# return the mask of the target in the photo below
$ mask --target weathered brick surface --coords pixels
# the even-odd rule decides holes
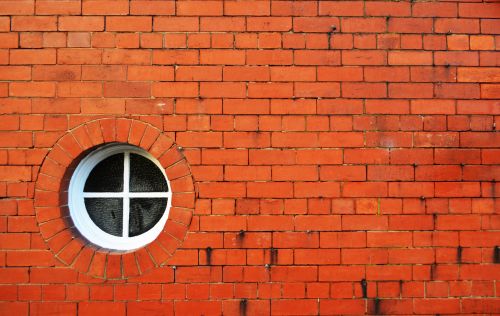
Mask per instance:
[[[208,315],[427,314],[499,314],[500,217],[498,200],[500,85],[499,55],[500,35],[500,3],[484,0],[401,1],[221,0],[0,0],[0,315],[84,315],[201,314]],[[69,230],[65,193],[68,171],[82,151],[113,140],[141,146],[160,160],[170,178],[174,193],[170,219],[159,239],[141,250],[124,254],[111,254],[96,250]]]

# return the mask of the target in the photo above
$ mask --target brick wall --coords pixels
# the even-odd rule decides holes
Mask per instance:
[[[20,0],[0,0],[0,315],[67,315],[214,314],[236,315],[419,314],[499,313],[500,269],[498,191],[500,139],[496,129],[500,107],[499,61],[500,3],[492,1],[322,1]],[[46,181],[69,170],[74,150],[85,150],[84,139],[120,140],[120,127],[144,145],[144,134],[132,134],[134,124],[172,141],[195,185],[182,184],[197,198],[183,200],[181,209],[194,208],[190,219],[171,218],[172,251],[160,254],[152,246],[127,256],[97,252],[83,264],[83,242],[65,226],[63,208],[42,208],[48,200],[64,204],[64,180]],[[130,268],[137,272],[135,277],[125,272]],[[145,148],[154,151],[149,139]]]

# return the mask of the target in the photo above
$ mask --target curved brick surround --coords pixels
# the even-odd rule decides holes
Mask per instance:
[[[185,237],[192,218],[195,197],[193,180],[187,161],[172,140],[155,127],[140,121],[129,119],[117,119],[111,118],[87,122],[71,130],[59,139],[48,154],[41,166],[35,188],[35,202],[36,218],[43,238],[57,259],[64,264],[80,272],[95,277],[110,279],[119,279],[137,276],[153,268],[167,264],[171,256],[181,244]],[[72,173],[80,160],[93,148],[112,142],[127,143],[141,147],[155,157],[165,169],[172,188],[172,205],[167,223],[157,239],[145,247],[129,253],[116,253],[100,250],[82,238],[73,226],[67,204],[67,190]]]

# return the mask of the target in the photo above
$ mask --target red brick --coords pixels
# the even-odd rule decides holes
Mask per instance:
[[[7,314],[10,313],[14,313],[17,315],[28,315],[29,313],[29,303],[25,302],[1,302],[0,305],[0,312]]]
[[[150,95],[151,88],[150,84],[146,83],[124,83],[120,82],[114,83],[105,83],[103,87],[104,91],[104,97],[127,97],[132,98],[145,97],[149,97]]]
[[[199,31],[199,19],[195,17],[184,17],[168,16],[163,17],[154,17],[153,22],[153,30],[156,31],[172,32],[173,31],[181,31],[185,32],[192,31]]]
[[[485,99],[498,99],[498,98],[500,94],[498,91],[498,90],[500,86],[497,84],[482,84],[481,87],[481,97]]]
[[[343,249],[342,252],[342,264],[367,264],[365,263],[374,264],[387,264],[388,260],[387,249]],[[383,292],[378,295],[383,296]]]
[[[435,147],[433,146],[442,147],[454,147],[458,145],[459,141],[458,137],[458,133],[448,132],[442,132],[444,133],[436,132],[431,132],[427,133],[415,133],[414,143],[416,147]]]
[[[130,14],[135,15],[173,15],[175,12],[175,2],[170,0],[148,1],[137,0],[130,3]]]
[[[324,300],[320,301],[320,314],[346,314],[348,313],[361,314],[365,313],[366,306],[364,300],[356,299],[346,299],[342,300]]]
[[[152,96],[157,97],[196,97],[199,93],[199,89],[198,84],[194,83],[186,82],[153,82],[152,85],[151,92]]]
[[[115,315],[125,315],[126,307],[124,303],[114,302],[82,302],[78,304],[78,315],[94,315],[97,313],[112,313]]]
[[[327,231],[340,229],[341,225],[341,221],[340,216],[334,216],[330,215],[326,216],[322,215],[298,215],[295,220],[295,226],[296,230],[315,231],[321,231],[325,230]]]
[[[415,299],[414,301],[415,307],[414,311],[419,314],[434,313],[458,313],[460,310],[460,301],[456,299]]]
[[[121,66],[102,66],[98,65],[94,66],[90,66],[84,65],[86,66],[82,66],[82,80],[87,81],[103,80],[104,81],[121,81],[126,79],[127,73],[125,67]]]
[[[292,27],[292,19],[287,17],[247,17],[247,30],[250,31],[283,32],[290,31]]]
[[[247,188],[247,196],[255,198],[285,198],[293,196],[293,187],[292,183],[280,182],[272,183],[274,182],[261,182],[257,183],[248,183]]]
[[[77,277],[77,273],[73,270],[68,268],[31,268],[31,272],[30,279],[32,282],[43,283],[47,282],[48,283],[69,283],[76,282]]]
[[[384,81],[393,82],[405,82],[409,81],[409,69],[406,67],[364,67],[364,77],[366,81],[379,81],[386,82]]]
[[[343,2],[333,1],[323,1],[319,3],[319,15],[354,16],[364,16],[363,3],[356,1],[347,1]]]
[[[176,10],[177,8],[177,14],[183,16],[192,16],[190,15],[199,16],[203,16],[222,15],[223,9],[223,3],[216,1],[190,1],[188,2],[181,2],[177,3]]]
[[[77,16],[60,16],[58,22],[58,30],[63,31],[87,31],[85,32],[94,31],[104,31],[104,17],[92,16],[88,17],[82,16],[81,17]]]
[[[348,81],[362,81],[363,73],[363,68],[355,66],[349,67],[348,65],[343,67],[318,67],[317,73],[318,81],[339,81],[343,82]]]
[[[216,66],[179,66],[175,71],[175,77],[177,81],[222,81],[222,67]],[[164,68],[160,73],[166,73]]]
[[[0,76],[1,80],[9,80],[13,81],[22,80],[30,80],[31,78],[31,68],[28,66],[0,66]]]
[[[367,245],[370,247],[407,247],[412,245],[412,234],[408,232],[367,232]]]
[[[343,18],[342,21],[342,32],[352,33],[363,32],[363,33],[370,32],[377,33],[381,32],[381,33],[386,31],[386,22],[384,18]]]
[[[455,197],[459,196],[466,197],[474,197],[479,196],[480,192],[479,183],[473,182],[444,182],[442,183],[436,183],[436,189],[435,187],[437,197]]]
[[[224,3],[224,15],[234,15],[239,16],[243,15],[256,16],[265,15],[269,15],[270,11],[269,1],[263,1],[255,3],[256,2],[245,0],[247,1],[228,1]]]
[[[301,181],[299,180],[306,181],[313,181],[318,179],[318,171],[317,167],[313,166],[273,166],[272,171],[274,181]]]
[[[78,65],[82,64],[87,65],[96,64],[100,64],[101,57],[102,53],[101,50],[93,49],[83,49],[72,48],[68,49],[58,49],[58,64],[73,64]]]
[[[391,154],[390,158],[391,164],[433,164],[433,149],[396,149],[391,151],[390,155]]]
[[[14,31],[57,31],[57,18],[54,16],[49,16],[45,17],[39,16],[34,17],[32,16],[21,16],[17,17],[13,17],[11,23],[11,30]]]
[[[250,148],[262,148],[269,147],[271,141],[269,133],[244,132],[224,132],[224,147],[229,148],[239,148],[243,147]]]
[[[375,164],[385,164],[389,162],[389,151],[384,149],[345,149],[344,152],[344,162],[347,163]]]
[[[200,17],[200,30],[205,32],[208,31],[216,32],[225,31],[245,31],[245,18],[241,17]]]
[[[165,315],[173,314],[173,303],[167,302],[127,302],[127,313],[134,315],[139,315],[152,312],[155,313],[159,313],[160,315],[167,314]]]
[[[286,232],[280,233],[276,232],[273,235],[273,247],[278,248],[317,248],[319,245],[319,233]]]
[[[208,301],[177,301],[175,304],[175,312],[182,315],[194,310],[202,310],[206,313],[213,315],[220,314],[222,310],[222,303],[215,301],[212,302]]]
[[[291,151],[275,150],[259,150],[251,149],[249,152],[249,163],[257,165],[264,164],[272,165],[276,164],[279,165],[284,164],[286,165],[293,164],[295,160],[295,153]]]
[[[316,315],[318,312],[318,304],[316,300],[276,300],[271,302],[271,313],[274,315]]]
[[[269,68],[266,66],[225,66],[223,69],[223,75],[224,81],[269,81],[270,77]]]
[[[52,82],[31,82],[29,83],[11,83],[9,89],[9,95],[15,97],[55,97],[55,92],[56,85]]]
[[[387,59],[387,55],[385,52],[376,50],[360,50],[358,51],[355,50],[351,51],[342,51],[342,61],[344,65],[382,65],[386,64]]]
[[[363,166],[322,166],[320,172],[321,180],[347,181],[362,181],[366,180],[366,168]]]
[[[31,167],[27,166],[0,166],[0,174],[1,178],[5,181],[27,181],[31,180]]]
[[[411,270],[411,266],[397,266],[386,265],[382,266],[367,266],[366,272],[366,276],[367,280],[410,280],[412,272]]]
[[[152,18],[144,16],[145,17],[133,17],[127,16],[129,17],[106,17],[106,31],[118,31],[139,32],[147,32],[152,30]]]
[[[437,33],[465,33],[470,34],[479,33],[479,19],[464,19],[442,18],[436,18],[434,25],[434,31]]]
[[[414,3],[412,9],[412,16],[425,17],[437,17],[435,16],[444,17],[456,17],[458,12],[457,8],[457,4],[453,3]]]
[[[16,49],[12,49],[10,52],[10,64],[16,64],[20,65],[27,64],[25,65],[38,64],[56,64],[56,51],[53,49],[24,49],[20,50]]]
[[[455,82],[457,79],[457,72],[455,68],[449,67],[440,67],[432,66],[434,67],[422,66],[423,67],[417,66],[419,67],[411,67],[411,81],[418,82]]]
[[[42,65],[33,66],[32,76],[33,80],[48,81],[67,81],[80,80],[81,76],[81,67],[74,65],[69,66],[63,65],[54,65],[48,66]]]
[[[493,4],[488,4],[480,3],[482,4],[467,3],[463,3],[459,5],[459,10],[458,12],[460,17],[468,17],[491,18],[496,18],[497,16],[494,11],[498,8]]]
[[[457,78],[459,82],[497,82],[500,77],[500,72],[495,68],[470,68],[472,67],[463,68],[461,67],[457,69],[458,78]]]
[[[315,50],[311,51],[303,50],[295,50],[293,60],[295,65],[340,65],[340,60],[341,54],[337,51],[329,51]]]
[[[428,52],[418,51],[390,51],[388,57],[388,61],[389,65],[432,65],[432,53]]]
[[[389,32],[406,33],[431,33],[433,29],[433,20],[429,18],[389,18],[388,30]]]
[[[202,50],[200,54],[200,61],[202,64],[221,65],[241,65],[245,63],[245,56],[244,52],[240,51],[222,50]]]
[[[19,36],[15,33],[4,33],[0,34],[0,40],[1,40],[0,44],[0,48],[17,48],[19,44]],[[26,46],[21,42],[22,47],[29,47],[27,46]]]
[[[368,180],[381,181],[410,181],[415,178],[414,173],[414,168],[409,166],[369,166],[367,172],[367,176]]]
[[[433,229],[434,224],[432,216],[428,215],[392,215],[389,220],[389,228],[392,230],[428,230]]]
[[[271,179],[271,171],[270,167],[258,166],[227,166],[225,169],[225,174],[224,178],[228,181],[265,181]]]
[[[62,82],[57,85],[58,90],[57,92],[58,96],[63,97],[102,97],[102,86],[100,83],[72,82]]]
[[[126,15],[129,11],[129,2],[110,0],[101,1],[92,0],[82,2],[82,15]]]
[[[240,98],[244,97],[247,93],[246,89],[246,85],[244,83],[222,82],[220,83],[209,82],[205,83],[200,83],[200,96],[206,98]]]
[[[29,248],[30,238],[29,234],[23,233],[3,233],[1,234],[0,235],[0,240],[3,249],[27,249]]]
[[[269,114],[269,100],[253,99],[254,100],[248,99],[225,99],[223,106],[223,112],[226,114]],[[252,129],[252,127],[248,130],[255,130],[255,125]],[[265,130],[265,128],[261,126],[261,130]],[[256,119],[258,117],[251,117]]]
[[[462,171],[460,166],[444,165],[433,165],[431,166],[420,166],[416,167],[415,172],[415,181],[454,181],[462,179]]]
[[[499,23],[497,19],[482,19],[481,22],[481,29],[483,34],[495,34],[497,33],[498,23]]]
[[[339,26],[339,19],[335,17],[313,17],[315,18],[307,17],[294,17],[293,20],[293,32],[328,32],[332,31],[332,26]]]
[[[30,305],[30,313],[37,315],[63,314],[76,314],[77,308],[77,303],[48,302],[31,302]]]
[[[345,197],[374,197],[387,196],[387,184],[382,182],[360,182],[358,183],[345,183],[342,189],[342,195]]]
[[[141,50],[131,50],[117,49],[115,50],[104,50],[103,54],[102,59],[103,64],[127,64],[132,65],[136,64],[141,65],[150,64],[150,52]]]
[[[499,160],[498,157],[499,151],[496,149],[483,149],[481,155],[482,163],[485,164],[497,164]]]
[[[293,230],[293,216],[287,216],[279,215],[281,216],[266,215],[261,216],[252,216],[248,217],[248,229],[251,231],[278,231]]]
[[[482,298],[480,299],[473,298],[469,299],[466,299],[462,300],[462,309],[464,312],[483,313],[498,313],[498,307],[496,299],[486,299]]]
[[[10,0],[12,1],[2,1],[2,2],[0,6],[0,11],[1,11],[3,15],[33,15],[34,13],[35,8],[33,0],[14,1]]]
[[[320,266],[319,271],[319,281],[359,281],[364,278],[365,274],[365,266]]]

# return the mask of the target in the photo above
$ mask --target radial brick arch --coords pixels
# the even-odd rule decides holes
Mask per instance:
[[[35,205],[36,217],[42,237],[54,255],[63,265],[93,277],[109,279],[124,279],[141,275],[145,272],[168,264],[170,259],[184,240],[193,215],[195,195],[194,184],[190,169],[186,159],[171,138],[152,125],[134,119],[118,118],[107,118],[87,122],[69,131],[58,140],[46,157],[40,169],[35,187]],[[125,143],[140,147],[158,160],[165,171],[170,182],[172,194],[172,204],[167,222],[159,236],[152,242],[146,246],[137,250],[125,253],[116,252],[100,249],[83,238],[75,228],[69,215],[67,196],[70,178],[77,165],[86,154],[98,147],[111,143]]]

